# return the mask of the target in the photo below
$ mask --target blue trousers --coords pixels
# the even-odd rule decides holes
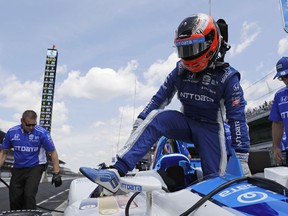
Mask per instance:
[[[225,171],[227,163],[227,155],[225,143],[224,126],[223,119],[219,117],[219,122],[211,122],[193,119],[184,115],[183,113],[173,110],[153,110],[137,129],[129,138],[124,147],[120,151],[118,155],[118,159],[114,166],[121,173],[125,174],[133,169],[138,161],[142,159],[145,155],[158,140],[162,136],[194,144],[199,152],[203,174],[205,176],[212,174],[215,175],[223,175]]]

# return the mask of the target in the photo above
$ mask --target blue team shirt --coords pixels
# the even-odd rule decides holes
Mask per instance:
[[[285,130],[285,133],[288,134],[288,87],[285,86],[285,87],[281,89],[275,93],[274,99],[269,117],[270,122],[271,121],[278,122],[283,122]]]
[[[287,140],[286,133],[284,132],[283,134],[281,144],[280,142],[279,147],[282,151],[287,150],[288,150],[288,146],[287,143],[288,145]]]
[[[13,148],[14,150],[14,168],[24,168],[33,167],[38,165],[47,163],[46,155],[46,151],[54,151],[55,147],[52,139],[48,131],[42,127],[38,125],[35,126],[33,130],[29,133],[25,132],[21,127],[21,125],[18,125],[8,130],[3,140],[2,144],[2,148],[7,150]]]

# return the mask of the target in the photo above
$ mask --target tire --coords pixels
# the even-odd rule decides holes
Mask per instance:
[[[48,212],[46,212],[39,210],[13,210],[11,211],[6,211],[0,212],[0,216],[52,216],[52,214]]]

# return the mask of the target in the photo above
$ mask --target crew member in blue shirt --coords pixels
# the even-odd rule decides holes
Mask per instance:
[[[281,144],[283,135],[288,133],[288,57],[283,57],[277,62],[276,66],[276,70],[277,72],[273,79],[277,78],[285,84],[286,85],[275,93],[274,99],[269,117],[269,120],[272,121],[272,142],[273,144],[272,149],[274,157],[275,160],[277,164],[282,164],[283,160],[284,159],[280,148],[279,147]]]
[[[10,205],[10,210],[15,210],[36,209],[36,196],[43,171],[45,171],[47,162],[46,155],[46,151],[50,154],[53,166],[53,174],[52,183],[57,187],[61,185],[62,183],[60,171],[58,155],[51,137],[47,130],[37,124],[37,115],[35,111],[31,110],[26,110],[22,115],[21,124],[10,128],[4,137],[0,153],[0,168],[3,164],[7,156],[7,151],[12,148],[14,149],[14,164],[12,170],[12,175],[10,181],[9,193]]]

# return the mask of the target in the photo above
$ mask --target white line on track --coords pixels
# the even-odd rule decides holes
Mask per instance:
[[[52,196],[47,199],[42,201],[42,202],[36,204],[39,205],[40,205],[44,203],[49,201],[49,200],[54,198],[70,190],[68,189],[65,190],[57,194]]]

